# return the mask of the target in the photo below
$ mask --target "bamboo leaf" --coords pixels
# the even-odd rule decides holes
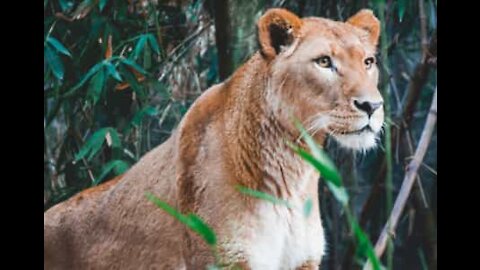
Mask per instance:
[[[102,145],[105,139],[106,134],[108,130],[108,128],[102,128],[97,131],[89,137],[89,138],[85,143],[80,150],[75,156],[75,161],[77,161],[85,157],[89,154],[91,156],[96,154]]]
[[[52,46],[47,45],[45,48],[45,56],[47,60],[47,62],[52,71],[54,75],[57,79],[62,80],[64,75],[64,69],[63,64],[60,58],[57,54],[51,47]]]
[[[407,0],[400,0],[396,3],[398,3],[398,13],[399,21],[402,22],[404,16],[407,3]]]
[[[159,55],[160,53],[160,49],[156,39],[154,35],[152,34],[148,34],[148,42],[150,46],[155,52],[156,53]]]
[[[114,166],[114,171],[116,175],[120,175],[125,173],[130,167],[130,165],[126,162],[122,160],[119,160],[119,161],[115,167]]]
[[[290,204],[286,201],[278,198],[270,194],[240,186],[239,185],[235,187],[238,191],[246,195],[263,200],[268,201],[274,204],[283,205],[290,208]]]
[[[332,182],[335,186],[340,187],[342,186],[342,183],[340,175],[337,170],[334,166],[332,167],[333,162],[325,164],[325,158],[322,160],[317,159],[305,150],[293,144],[289,143],[289,146],[299,155],[306,161],[309,163],[319,171],[323,179],[328,182]]]
[[[160,208],[179,221],[185,225],[190,229],[200,235],[205,241],[205,242],[211,246],[214,246],[216,243],[216,236],[214,232],[202,219],[197,216],[193,214],[189,214],[186,216],[181,213],[167,203],[161,200],[152,194],[148,192],[146,194],[147,199],[148,199]]]
[[[55,38],[50,36],[47,39],[47,43],[53,46],[56,50],[56,51],[68,56],[71,57],[71,55],[67,48],[60,42]]]
[[[122,79],[120,75],[113,64],[109,61],[105,62],[105,63],[108,73],[109,74],[115,79],[118,81],[122,82]]]
[[[100,0],[99,3],[99,8],[100,12],[102,12],[108,1],[109,0]]]
[[[151,50],[149,46],[145,47],[143,53],[144,51],[143,58],[143,65],[144,69],[150,69],[151,65]]]
[[[119,69],[123,76],[125,80],[128,84],[135,92],[140,100],[140,101],[144,101],[146,97],[146,95],[142,87],[137,80],[137,78],[124,66],[120,66]]]
[[[93,185],[95,186],[99,184],[111,171],[114,171],[116,175],[119,175],[123,173],[127,170],[128,170],[129,164],[122,160],[114,160],[107,163],[102,167],[100,175],[94,180]]]
[[[87,97],[91,99],[94,105],[97,103],[100,98],[102,92],[105,84],[105,71],[103,70],[99,70],[101,71],[97,72],[90,82],[89,87],[89,89],[87,93]]]
[[[155,116],[159,114],[158,110],[154,107],[152,106],[148,106],[144,108],[136,113],[132,120],[131,124],[135,126],[139,126],[140,125],[143,118],[147,115],[151,116]]]
[[[349,198],[348,194],[346,190],[343,186],[339,187],[334,184],[331,182],[326,182],[327,185],[329,189],[332,193],[336,200],[340,202],[343,205],[341,206],[347,207],[348,205]]]
[[[138,40],[133,52],[133,59],[135,60],[137,59],[144,48],[147,41],[147,35],[142,35]]]
[[[148,73],[141,67],[134,62],[128,59],[124,58],[120,58],[120,61],[126,65],[127,65],[133,68],[144,75]]]
[[[357,241],[357,244],[358,252],[368,258],[372,264],[374,270],[382,270],[381,264],[375,253],[374,249],[368,237],[367,236],[360,227],[356,221],[352,220],[352,226],[355,237]]]
[[[73,2],[71,1],[63,0],[59,0],[60,7],[63,13],[64,12],[67,10],[71,9],[73,6]]]
[[[104,62],[103,61],[99,63],[98,63],[91,68],[89,70],[75,86],[65,94],[65,96],[68,96],[72,94],[80,88],[93,76],[104,66]]]
[[[187,217],[189,220],[189,227],[194,231],[198,233],[205,241],[205,242],[211,246],[214,246],[216,243],[216,236],[212,229],[201,219],[197,216],[193,214],[188,214]]]

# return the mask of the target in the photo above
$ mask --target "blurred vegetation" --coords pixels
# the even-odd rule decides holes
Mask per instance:
[[[382,138],[382,147],[367,154],[355,153],[341,149],[330,139],[327,143],[327,151],[339,168],[350,199],[350,210],[373,243],[378,237],[405,174],[405,169],[417,145],[436,85],[436,0],[399,1],[383,0],[263,0],[241,1],[225,0],[173,1],[119,0],[44,0],[44,209],[66,199],[79,191],[123,173],[145,153],[166,140],[194,100],[211,85],[226,78],[257,49],[255,23],[258,17],[269,7],[284,7],[301,16],[319,16],[343,21],[362,8],[372,8],[384,25],[378,57],[382,73],[381,88],[389,106],[386,129]],[[436,269],[436,213],[436,135],[435,131],[414,189],[401,220],[389,252],[381,259],[384,265],[392,265],[394,269]],[[358,269],[354,237],[342,205],[335,198],[322,180],[319,187],[321,193],[320,204],[329,247],[322,269]]]

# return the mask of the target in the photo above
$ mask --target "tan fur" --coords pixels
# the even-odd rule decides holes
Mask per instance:
[[[291,151],[285,142],[298,140],[300,134],[292,123],[293,116],[309,127],[321,115],[330,115],[328,125],[321,128],[313,126],[310,130],[321,145],[326,136],[357,129],[357,122],[364,118],[363,114],[352,105],[352,98],[381,98],[376,87],[378,80],[378,70],[366,71],[363,62],[366,57],[374,55],[376,43],[362,27],[361,18],[351,23],[336,22],[318,18],[300,19],[288,11],[276,9],[268,11],[259,21],[259,41],[262,51],[255,54],[226,81],[210,88],[189,109],[176,130],[168,140],[148,153],[119,180],[83,192],[69,200],[51,208],[44,214],[45,269],[204,269],[215,261],[211,251],[201,238],[147,200],[143,194],[148,191],[185,213],[194,212],[214,229],[218,238],[218,252],[223,265],[245,269],[262,269],[257,265],[276,265],[281,269],[314,269],[320,264],[324,245],[317,190],[318,173]],[[239,185],[265,192],[302,205],[309,197],[315,202],[310,216],[304,220],[297,217],[301,210],[276,206],[240,193],[235,187]],[[267,26],[272,23],[280,25],[287,30],[281,51],[276,51]],[[335,73],[318,69],[312,60],[322,55],[331,55],[338,63],[338,69]],[[274,253],[281,261],[268,261],[270,255],[255,254],[269,246],[281,253]],[[269,237],[264,236],[277,225],[285,230]],[[294,233],[306,235],[305,242],[298,243]],[[279,223],[272,226],[265,217],[275,217]],[[272,238],[282,246],[261,242]],[[378,111],[378,117],[383,117],[383,112]],[[296,252],[298,257],[287,256]]]

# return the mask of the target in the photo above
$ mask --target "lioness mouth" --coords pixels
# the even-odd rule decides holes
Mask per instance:
[[[374,132],[372,128],[371,128],[369,124],[366,125],[362,128],[358,130],[346,132],[340,133],[343,135],[357,135],[362,133],[366,131],[368,132],[372,132],[372,133]]]

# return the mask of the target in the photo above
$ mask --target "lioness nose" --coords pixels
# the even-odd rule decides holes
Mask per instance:
[[[370,102],[368,101],[360,102],[356,100],[354,100],[354,104],[358,109],[367,113],[369,117],[379,108],[383,105],[383,102]]]

